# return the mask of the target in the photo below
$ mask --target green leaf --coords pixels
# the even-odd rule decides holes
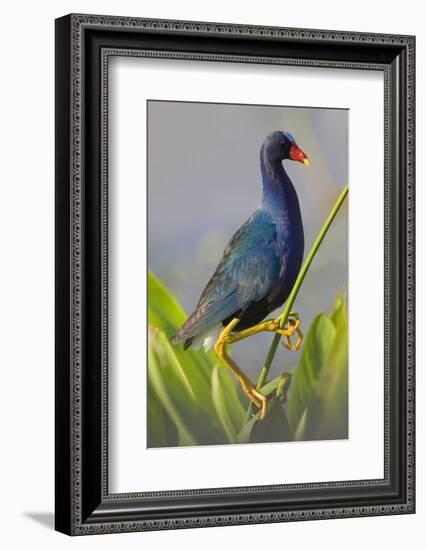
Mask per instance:
[[[184,351],[182,345],[173,345],[170,340],[186,317],[183,311],[171,295],[152,273],[148,274],[148,316],[150,325],[160,329],[165,337],[157,348],[157,353],[164,347],[163,358],[165,362],[169,358],[180,372],[181,378],[190,389],[192,394],[199,402],[206,413],[215,416],[214,408],[211,400],[210,377],[214,364],[213,358],[207,357],[203,351],[198,352],[191,349]]]
[[[312,398],[322,368],[327,360],[336,334],[336,330],[334,325],[330,318],[323,314],[319,314],[314,320],[305,339],[301,355],[296,369],[294,373],[288,403],[288,418],[292,430],[295,431],[303,413]]]
[[[227,368],[222,362],[218,361],[215,366],[218,370],[218,378],[222,388],[227,410],[235,432],[239,430],[244,420],[245,414],[245,409],[242,404],[237,390],[238,386],[236,381]]]
[[[166,412],[150,383],[148,381],[148,403],[147,444],[148,448],[154,448],[172,446],[178,446],[178,432],[175,426]]]
[[[198,444],[221,444],[229,441],[218,416],[211,397],[198,394],[191,379],[185,371],[176,353],[175,348],[160,329],[150,328],[150,350],[154,352],[149,358],[149,376],[152,368],[157,369],[153,371],[162,381],[162,393],[158,396],[164,405],[164,393],[166,392],[169,400],[173,405],[173,409],[165,407],[171,419],[178,429],[180,436],[184,433],[181,429],[183,423],[187,430],[191,432]],[[180,438],[185,446],[190,444],[185,436]],[[152,356],[157,360],[151,365]],[[159,387],[155,388],[158,394]]]
[[[186,314],[169,291],[165,287],[152,273],[148,272],[148,318],[150,325],[161,329],[167,337],[169,342],[186,318]],[[215,363],[215,356],[191,349],[184,351],[183,346],[180,344],[172,347],[177,357],[195,386],[195,388],[201,399],[206,399],[210,392],[210,382],[211,370]]]
[[[149,387],[151,387],[155,390],[155,394],[158,398],[167,413],[172,419],[178,431],[179,439],[183,444],[190,445],[197,445],[197,440],[189,427],[186,423],[174,400],[173,396],[164,380],[161,365],[161,360],[156,354],[151,346],[149,346],[148,350],[149,372],[148,370],[149,382]],[[149,411],[150,406],[149,404],[148,409]]]
[[[154,393],[152,389],[149,389],[150,398],[148,400],[148,418],[151,420],[148,422],[147,441],[147,445],[149,448],[158,447],[163,447],[167,445],[166,437],[165,416],[164,409],[160,402]]]
[[[346,439],[348,435],[348,323],[344,322],[337,333],[327,362],[323,369],[316,389],[315,396],[309,406],[306,424],[305,434],[308,439]]]
[[[216,366],[212,372],[212,399],[218,416],[222,426],[230,442],[235,444],[237,441],[237,436],[227,405],[224,393],[223,385],[221,382],[219,372],[220,367]]]
[[[269,396],[275,392],[275,397],[285,397],[291,382],[292,377],[292,373],[288,372],[282,372],[279,376],[268,382],[263,386],[262,385],[261,391],[265,396]]]
[[[148,371],[154,368],[154,373],[162,382],[162,386],[151,384],[148,388],[148,406],[151,393],[158,394],[162,404],[166,396],[173,407],[163,405],[165,414],[165,428],[171,423],[179,431],[178,444],[190,445],[187,432],[200,444],[218,444],[234,441],[234,434],[224,422],[223,414],[219,416],[217,406],[212,399],[212,373],[215,366],[220,365],[219,378],[223,402],[234,433],[241,426],[244,416],[244,410],[238,394],[236,382],[215,353],[206,353],[202,350],[189,349],[184,351],[182,345],[173,345],[170,340],[187,317],[171,294],[156,278],[153,274],[148,274],[148,317],[150,325],[149,340]],[[153,423],[152,429],[148,425],[148,433],[156,433],[156,439],[161,442],[158,432],[161,424],[149,414],[147,424]],[[166,444],[177,444],[168,440],[166,434]],[[156,362],[151,366],[153,356]]]
[[[251,417],[243,426],[237,435],[237,442],[240,443],[249,443],[250,441],[252,431],[254,426],[257,421],[258,423],[258,414],[255,414],[257,415]]]
[[[338,293],[336,297],[332,312],[331,312],[330,317],[337,331],[347,320],[347,311],[345,299],[343,293]]]
[[[169,339],[173,337],[178,327],[185,321],[186,317],[185,313],[176,300],[161,282],[156,278],[152,272],[148,272],[148,317],[149,323],[162,329]]]
[[[302,414],[296,428],[294,432],[294,440],[297,441],[302,441],[306,439],[306,427],[307,413],[307,409],[305,409]]]

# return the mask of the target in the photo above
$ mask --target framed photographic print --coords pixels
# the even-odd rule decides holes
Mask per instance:
[[[56,530],[73,535],[410,513],[415,511],[414,490],[414,36],[401,36],[72,14],[56,20]]]

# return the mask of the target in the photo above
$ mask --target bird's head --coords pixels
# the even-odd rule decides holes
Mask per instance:
[[[288,159],[300,162],[308,166],[310,165],[309,159],[308,159],[306,154],[299,148],[293,136],[288,131],[275,131],[268,135],[264,142],[263,147],[268,158],[272,160],[284,160]]]

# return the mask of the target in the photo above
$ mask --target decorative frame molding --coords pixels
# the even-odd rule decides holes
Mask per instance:
[[[298,29],[85,15],[70,15],[56,21],[56,408],[56,529],[72,535],[116,532],[379,515],[414,512],[414,276],[415,66],[415,39],[411,36],[369,34],[337,31]],[[108,494],[107,451],[108,355],[107,351],[108,291],[108,142],[108,58],[118,55],[159,58],[309,66],[383,71],[385,82],[385,386],[384,479],[372,480],[148,493]],[[177,497],[187,500],[187,507],[172,508]]]

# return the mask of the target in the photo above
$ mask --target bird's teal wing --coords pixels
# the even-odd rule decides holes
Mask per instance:
[[[190,338],[203,333],[253,303],[262,300],[271,292],[278,282],[281,266],[281,261],[277,250],[276,237],[276,227],[269,214],[259,209],[234,235],[227,246],[216,270],[203,292],[201,296],[196,309],[177,333],[173,340],[175,343],[181,340]]]

